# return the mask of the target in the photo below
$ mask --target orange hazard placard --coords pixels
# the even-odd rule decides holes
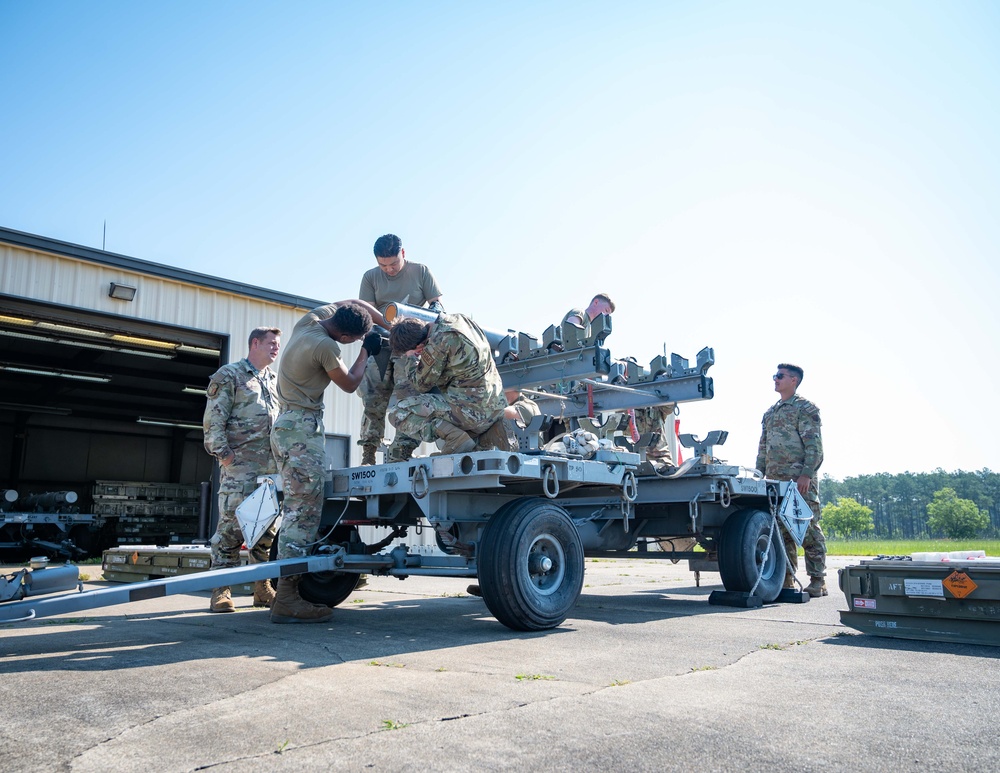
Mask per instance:
[[[956,570],[942,581],[943,586],[949,590],[954,597],[960,599],[964,598],[978,587],[976,584],[966,573]]]

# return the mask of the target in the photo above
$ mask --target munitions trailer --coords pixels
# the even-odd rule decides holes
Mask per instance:
[[[648,370],[632,360],[614,360],[603,344],[611,331],[610,317],[600,316],[584,331],[551,326],[540,340],[512,331],[502,334],[486,331],[505,387],[518,389],[534,398],[543,414],[516,432],[517,449],[416,457],[408,461],[332,470],[326,483],[324,512],[317,542],[305,547],[311,556],[207,573],[37,601],[23,598],[32,593],[27,576],[0,586],[0,622],[269,577],[303,574],[299,589],[304,599],[335,606],[350,596],[362,574],[394,576],[427,575],[476,578],[488,610],[511,630],[534,631],[555,628],[568,617],[583,588],[585,557],[642,557],[692,561],[692,568],[717,567],[726,590],[756,605],[776,601],[783,592],[786,562],[779,519],[800,544],[811,513],[792,482],[765,480],[759,471],[718,461],[714,449],[726,440],[726,432],[713,431],[703,440],[683,434],[690,458],[676,467],[647,458],[647,450],[660,440],[658,432],[636,433],[633,411],[712,398],[715,388],[707,372],[715,360],[711,349],[702,349],[693,365],[677,355],[652,359]],[[545,442],[557,420],[571,433],[588,432],[597,445],[584,452],[572,443]],[[408,532],[432,528],[439,553],[430,556],[406,546]],[[263,510],[281,482],[267,480],[252,506]],[[372,526],[385,538],[368,545],[360,537],[362,526]],[[398,306],[389,312],[419,316],[429,312]]]

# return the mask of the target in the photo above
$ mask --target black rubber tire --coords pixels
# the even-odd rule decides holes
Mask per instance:
[[[500,623],[516,631],[535,631],[552,629],[563,622],[579,598],[584,579],[584,553],[581,539],[574,523],[566,511],[546,499],[533,497],[517,500],[502,507],[492,515],[485,528],[478,552],[478,576],[483,598],[489,610]],[[539,566],[546,561],[548,568]]]
[[[302,598],[312,603],[335,607],[344,602],[356,588],[361,578],[360,574],[340,572],[315,572],[302,575],[299,585],[299,593]]]
[[[344,602],[355,589],[361,579],[361,574],[332,571],[330,572],[315,572],[303,574],[298,587],[299,595],[308,602],[334,607]],[[354,527],[337,526],[330,540],[334,545],[349,542],[350,534]],[[276,535],[268,555],[272,561],[277,559],[278,539]],[[271,579],[272,586],[277,588],[277,579]]]
[[[730,591],[750,592],[756,582],[771,526],[771,516],[762,510],[744,509],[733,514],[724,523],[720,535],[718,557],[720,574],[725,588]],[[780,528],[775,525],[767,558],[755,595],[767,603],[774,602],[783,587],[787,562],[784,551]]]

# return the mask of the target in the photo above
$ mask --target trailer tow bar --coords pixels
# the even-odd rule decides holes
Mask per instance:
[[[0,623],[26,622],[38,618],[168,596],[208,590],[223,586],[273,578],[293,576],[307,573],[337,571],[344,567],[344,550],[340,549],[327,553],[300,558],[286,559],[130,584],[124,587],[75,592],[57,596],[0,603]]]

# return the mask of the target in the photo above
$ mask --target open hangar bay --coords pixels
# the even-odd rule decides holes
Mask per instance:
[[[203,483],[217,481],[217,467],[202,447],[201,423],[208,377],[223,364],[245,357],[248,333],[256,326],[275,326],[289,332],[305,311],[334,299],[316,300],[0,227],[0,490],[16,491],[20,501],[3,503],[6,509],[24,509],[25,497],[52,492],[71,492],[76,501],[60,508],[60,515],[94,515],[94,523],[36,526],[10,525],[0,528],[0,549],[9,558],[46,551],[34,547],[11,551],[26,538],[55,544],[67,536],[92,555],[114,544],[166,544],[189,541],[210,531],[215,497],[198,494]],[[349,439],[359,431],[361,411],[356,399],[329,390],[326,407],[327,452],[332,465],[347,466],[354,451]],[[109,499],[101,482],[140,484],[144,489],[129,488],[130,501]]]

